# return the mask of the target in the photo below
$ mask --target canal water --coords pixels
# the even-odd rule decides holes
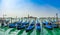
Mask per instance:
[[[27,33],[24,29],[20,30],[15,29],[17,28],[13,28],[3,27],[5,28],[1,27],[0,28],[0,35],[42,35],[41,32],[37,31],[35,30],[37,29],[32,30],[28,32]],[[60,35],[60,29],[58,28],[54,28],[56,29],[51,30],[44,28],[43,29],[43,35]]]
[[[51,30],[49,29],[47,29],[43,27],[42,30],[41,32],[40,30],[40,32],[35,29],[35,28],[32,30],[28,32],[27,33],[25,29],[18,30],[15,28],[2,27],[1,26],[1,22],[0,24],[0,35],[60,35],[60,28],[55,28]]]

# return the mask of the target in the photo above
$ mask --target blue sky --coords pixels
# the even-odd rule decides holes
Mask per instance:
[[[54,17],[56,13],[58,13],[60,17],[60,0],[0,0],[0,13],[1,15],[0,16],[4,15],[2,14],[6,14],[8,16],[16,17],[14,16],[22,17],[27,16],[29,13],[31,16],[42,17],[50,17],[48,16]]]
[[[31,0],[32,3],[40,5],[48,4],[57,8],[60,8],[60,0]]]

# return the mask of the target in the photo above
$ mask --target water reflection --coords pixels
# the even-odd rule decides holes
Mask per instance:
[[[14,31],[18,29],[14,28],[11,30],[10,30],[9,34],[12,34],[10,33]]]
[[[21,35],[24,31],[24,29],[21,29],[20,33],[19,31],[17,35]]]
[[[28,32],[27,31],[27,35],[29,35],[34,31],[32,30]]]

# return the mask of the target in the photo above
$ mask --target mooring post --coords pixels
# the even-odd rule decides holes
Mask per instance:
[[[59,26],[58,17],[58,13],[56,13],[56,22],[58,28]]]

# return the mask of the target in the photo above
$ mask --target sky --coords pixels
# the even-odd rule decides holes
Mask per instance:
[[[19,17],[23,17],[28,16],[29,13],[30,16],[39,17],[53,17],[57,14],[55,13],[58,13],[58,17],[60,17],[60,0],[0,0],[0,16],[1,18],[3,14],[7,16],[4,17],[17,17],[15,16]]]

